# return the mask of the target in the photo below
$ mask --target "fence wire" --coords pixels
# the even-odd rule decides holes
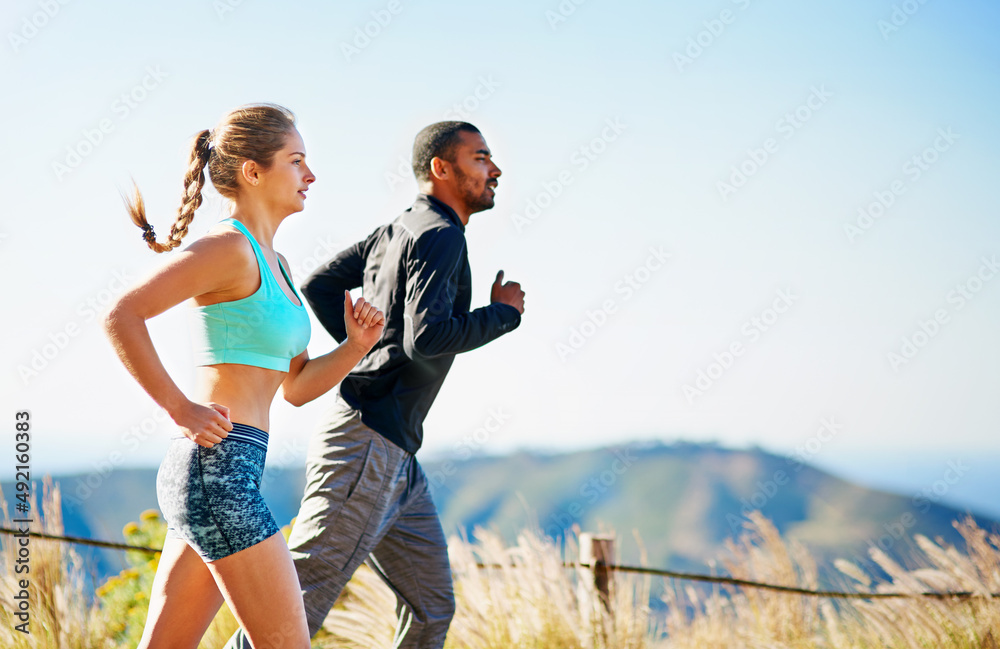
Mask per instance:
[[[845,599],[892,599],[911,598],[952,599],[967,599],[975,597],[1000,598],[1000,593],[987,593],[968,591],[959,591],[937,592],[931,591],[914,593],[896,592],[869,593],[816,590],[721,576],[690,573],[638,566],[617,565],[598,562],[592,565],[578,562],[563,562],[565,568],[596,568],[614,572],[631,573],[665,577],[673,579],[723,584],[747,588],[762,589],[776,592],[814,597]],[[72,536],[56,535],[33,531],[27,531],[28,536],[43,539],[125,551],[134,551],[152,554],[160,553],[163,549]],[[494,568],[519,567],[515,564],[477,563],[478,568]],[[24,531],[0,526],[0,533],[24,536]]]

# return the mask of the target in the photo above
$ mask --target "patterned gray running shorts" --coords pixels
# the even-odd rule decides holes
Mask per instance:
[[[268,434],[258,428],[233,422],[233,429],[224,440],[210,448],[203,447],[182,436],[173,438],[157,475],[157,499],[164,518],[168,525],[167,538],[183,538],[206,562],[218,560],[263,541],[280,531],[260,492],[260,486],[265,462]]]

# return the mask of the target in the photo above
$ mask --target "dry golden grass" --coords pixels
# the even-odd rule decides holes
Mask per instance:
[[[814,649],[999,649],[1000,601],[987,596],[1000,590],[1000,538],[967,520],[955,524],[965,541],[965,548],[943,547],[920,535],[914,538],[918,550],[907,560],[918,569],[905,568],[875,548],[869,554],[890,579],[880,583],[854,563],[837,560],[844,587],[864,592],[914,593],[929,590],[970,591],[978,596],[964,599],[831,600],[769,591],[725,586],[709,587],[673,580],[665,582],[666,615],[654,616],[649,606],[652,578],[618,573],[612,580],[609,606],[594,589],[592,574],[583,566],[564,567],[562,562],[579,557],[572,540],[562,549],[535,531],[524,530],[511,545],[495,533],[477,528],[473,540],[452,538],[449,545],[458,608],[445,649]],[[15,631],[17,606],[16,539],[5,535],[0,536],[0,647],[14,649],[116,649],[134,646],[144,620],[149,585],[157,559],[132,557],[132,567],[102,584],[95,602],[88,601],[81,558],[68,544],[31,538],[31,635]],[[752,513],[741,540],[730,543],[720,563],[728,574],[738,578],[809,588],[818,586],[818,570],[806,548],[783,540],[769,520]],[[315,648],[340,647],[391,647],[395,624],[395,598],[370,569],[359,569],[313,644]],[[32,530],[62,534],[58,490],[46,483],[41,511],[32,502]],[[160,546],[163,526],[156,512],[144,512],[139,523],[126,526],[126,537],[134,544]],[[224,608],[200,645],[205,649],[221,647],[236,625]],[[4,508],[4,526],[13,524]]]
[[[650,579],[614,580],[610,600],[611,615],[594,586],[592,573],[585,567],[564,568],[562,551],[538,533],[523,532],[512,547],[505,544],[499,534],[477,528],[474,542],[452,537],[449,547],[458,610],[449,631],[446,649],[513,648],[538,649],[642,649],[650,646],[649,593]],[[323,625],[329,635],[317,647],[391,648],[395,626],[395,597],[372,570],[362,567],[348,585],[348,590]],[[576,548],[571,542],[566,549],[567,556],[575,556]]]
[[[28,572],[18,572],[19,540],[12,536],[0,534],[0,560],[3,579],[0,583],[0,647],[7,649],[47,649],[51,647],[69,647],[75,649],[95,649],[115,646],[108,643],[104,632],[92,623],[99,615],[97,605],[88,603],[85,588],[85,574],[82,559],[72,546],[61,542],[30,538],[28,542],[28,560],[19,565],[28,567]],[[19,514],[15,518],[30,518],[29,530],[57,535],[63,533],[60,491],[46,478],[43,488],[42,509],[38,507],[36,491],[31,492],[29,513]],[[28,581],[28,634],[15,628],[23,621],[15,616],[21,601],[18,597],[21,578]],[[24,524],[13,524],[2,492],[3,527],[22,529]]]
[[[87,590],[83,560],[71,544],[34,538],[30,539],[29,574],[16,573],[18,545],[14,537],[0,534],[0,574],[4,575],[0,589],[0,648],[9,649],[118,649],[135,647],[141,635],[146,615],[150,588],[159,557],[135,551],[127,553],[130,566],[101,584],[92,599]],[[46,479],[43,489],[42,505],[39,510],[33,491],[29,517],[34,521],[28,526],[31,531],[63,535],[59,488]],[[128,523],[123,531],[128,544],[161,548],[166,527],[157,511],[142,512],[138,523]],[[237,627],[235,620],[224,604],[200,644],[200,649],[215,649],[222,646]],[[17,610],[18,578],[29,579],[30,633],[23,633],[15,628],[21,622],[11,614]],[[14,527],[1,491],[4,527]]]
[[[965,554],[953,547],[943,548],[923,536],[914,537],[922,554],[910,558],[920,569],[906,570],[875,547],[870,552],[871,557],[892,579],[879,585],[857,566],[842,560],[836,562],[837,568],[859,586],[858,592],[913,593],[928,591],[969,591],[982,595],[977,598],[944,600],[921,598],[837,601],[751,589],[722,589],[706,597],[676,583],[668,592],[669,615],[667,627],[670,649],[758,648],[903,649],[994,649],[1000,625],[1000,600],[987,597],[990,592],[1000,592],[1000,536],[979,529],[970,519],[955,525],[968,545]],[[805,549],[783,540],[770,522],[758,514],[753,514],[742,542],[731,544],[724,565],[733,577],[814,589],[817,570]],[[693,616],[682,612],[686,606],[694,607]]]
[[[980,529],[971,520],[955,524],[967,543],[967,552],[941,547],[921,536],[914,538],[922,553],[912,558],[922,569],[905,570],[876,548],[870,556],[892,579],[878,585],[858,567],[843,560],[836,562],[847,586],[856,582],[859,592],[914,593],[931,590],[971,591],[983,596],[964,600],[906,599],[872,600],[832,600],[765,590],[731,587],[701,588],[689,582],[669,580],[665,583],[667,614],[659,620],[649,610],[650,578],[619,574],[613,579],[610,615],[592,585],[591,574],[584,567],[563,568],[563,561],[577,558],[577,548],[570,542],[564,552],[537,534],[525,530],[510,547],[495,533],[477,529],[474,542],[453,537],[449,545],[458,604],[445,649],[549,648],[554,649],[807,649],[999,649],[996,629],[1000,629],[1000,600],[987,598],[989,592],[1000,592],[1000,537]],[[771,522],[754,513],[741,540],[729,544],[721,565],[735,578],[813,589],[818,587],[818,569],[805,547],[783,540]],[[330,615],[325,626],[331,634],[319,647],[392,647],[395,598],[371,570],[361,570],[348,586],[353,590]],[[478,569],[477,563],[501,566]]]

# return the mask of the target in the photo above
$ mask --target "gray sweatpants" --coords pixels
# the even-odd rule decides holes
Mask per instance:
[[[414,457],[362,423],[359,415],[333,413],[325,426],[311,438],[306,462],[306,486],[300,509],[288,541],[303,594],[311,637],[317,632],[352,574],[366,560],[396,595],[397,604],[396,648],[442,648],[455,608],[446,542],[425,474]],[[227,644],[227,649],[251,649],[251,645],[240,628]]]

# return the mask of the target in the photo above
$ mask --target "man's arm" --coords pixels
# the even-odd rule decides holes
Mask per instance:
[[[520,313],[517,308],[498,302],[462,314],[452,315],[465,243],[464,235],[456,228],[445,228],[424,234],[415,242],[412,257],[408,262],[403,347],[406,354],[412,359],[431,358],[442,355],[462,353],[479,347],[516,328],[520,322]]]
[[[351,290],[361,286],[363,282],[364,250],[367,239],[359,242],[338,254],[326,264],[317,268],[301,287],[301,291],[322,325],[339,344],[347,338],[342,307],[345,290]]]
[[[291,360],[288,371],[281,385],[281,391],[284,399],[293,405],[300,406],[322,396],[347,376],[378,341],[382,334],[385,322],[384,314],[361,297],[354,303],[346,291],[344,297],[344,319],[350,332],[347,340],[328,353],[316,358],[309,358],[307,349]]]

